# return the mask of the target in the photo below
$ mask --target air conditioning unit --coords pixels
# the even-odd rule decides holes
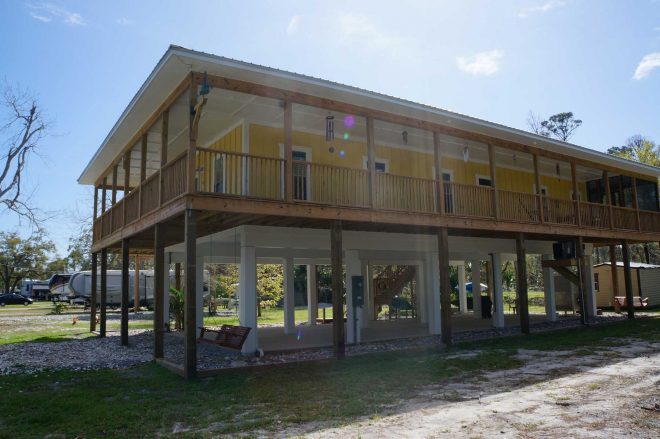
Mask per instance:
[[[568,259],[572,259],[576,257],[576,250],[575,241],[571,240],[563,240],[553,244],[553,254],[555,260]]]

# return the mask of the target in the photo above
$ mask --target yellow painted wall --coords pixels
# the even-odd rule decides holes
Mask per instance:
[[[214,163],[220,154],[202,151],[198,151],[196,162],[197,176],[197,187],[200,192],[214,192]],[[229,154],[224,156],[225,164],[225,184],[224,193],[237,194],[241,194],[241,183],[242,167],[240,163],[241,157]],[[209,149],[226,152],[242,153],[242,125],[239,125],[206,147]]]

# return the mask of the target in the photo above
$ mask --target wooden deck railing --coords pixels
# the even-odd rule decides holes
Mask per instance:
[[[410,177],[381,173],[376,173],[376,194],[375,207],[381,209],[401,210],[419,212],[435,212],[436,208],[434,198],[434,192],[435,180]]]
[[[534,194],[508,191],[498,190],[498,203],[499,219],[520,222],[530,222],[534,223],[539,222],[539,211],[538,196]]]
[[[525,223],[538,223],[601,229],[635,230],[660,233],[660,212],[644,211],[613,206],[608,205],[553,198],[534,194],[495,189],[489,187],[445,182],[443,197],[445,208],[441,213],[437,204],[435,180],[381,173],[376,173],[374,199],[370,200],[370,175],[368,170],[299,161],[292,161],[293,180],[291,189],[294,202],[415,212],[488,219]],[[199,193],[260,199],[281,200],[285,198],[285,159],[203,148],[197,148],[195,159],[195,191]],[[186,193],[187,183],[188,154],[184,151],[144,181],[95,220],[93,227],[93,237],[96,242]]]
[[[610,228],[609,209],[608,205],[592,203],[585,202],[581,202],[580,205],[581,225],[585,227],[606,229]]]
[[[636,211],[635,209],[620,207],[612,207],[613,219],[613,227],[617,229],[630,230],[637,230],[637,224]]]
[[[444,183],[445,197],[445,213],[449,215],[489,218],[494,217],[493,206],[493,190],[491,187],[470,185],[450,182]]]

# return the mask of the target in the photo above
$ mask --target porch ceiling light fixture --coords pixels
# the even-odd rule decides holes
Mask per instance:
[[[404,130],[402,133],[402,137],[404,145],[407,145],[408,143],[408,132]]]
[[[560,167],[559,163],[556,163],[556,174],[558,178],[559,181],[560,178]]]
[[[468,145],[466,144],[463,150],[463,158],[464,162],[468,162],[470,157],[470,153]]]
[[[203,77],[203,81],[200,87],[199,96],[204,96],[209,94],[212,87],[210,85],[208,81],[208,77],[207,72],[204,72]]]

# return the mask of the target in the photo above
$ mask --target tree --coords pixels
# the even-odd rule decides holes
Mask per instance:
[[[656,144],[653,140],[647,138],[641,135],[636,135],[629,138],[623,146],[615,146],[608,149],[608,154],[620,157],[626,159],[655,166],[660,167],[660,145]]]
[[[75,271],[91,270],[91,258],[92,236],[91,226],[87,225],[81,228],[80,233],[69,238],[68,251],[68,267]]]
[[[52,275],[58,273],[67,273],[69,263],[67,258],[55,258],[49,262],[45,268],[44,273],[46,275]]]
[[[540,116],[531,112],[528,115],[527,123],[529,127],[534,133],[547,137],[551,137],[566,142],[571,138],[577,128],[579,128],[582,124],[582,120],[575,119],[572,112],[562,112],[549,117],[547,120],[541,120]]]
[[[263,308],[272,307],[276,306],[283,297],[283,265],[267,264],[261,264],[257,266],[257,289],[259,305],[259,311]]]
[[[34,223],[38,222],[36,209],[30,206],[24,192],[23,177],[27,162],[32,152],[36,150],[41,139],[45,136],[47,125],[44,120],[36,100],[23,91],[4,86],[0,100],[0,112],[3,112],[0,129],[0,204],[5,209],[12,211]]]
[[[48,253],[54,251],[54,246],[52,242],[47,239],[42,232],[37,232],[27,239],[23,239],[15,232],[8,233],[4,232],[0,232],[0,280],[4,293],[8,293],[14,291],[23,279],[34,278],[38,278],[44,275],[48,258]]]

